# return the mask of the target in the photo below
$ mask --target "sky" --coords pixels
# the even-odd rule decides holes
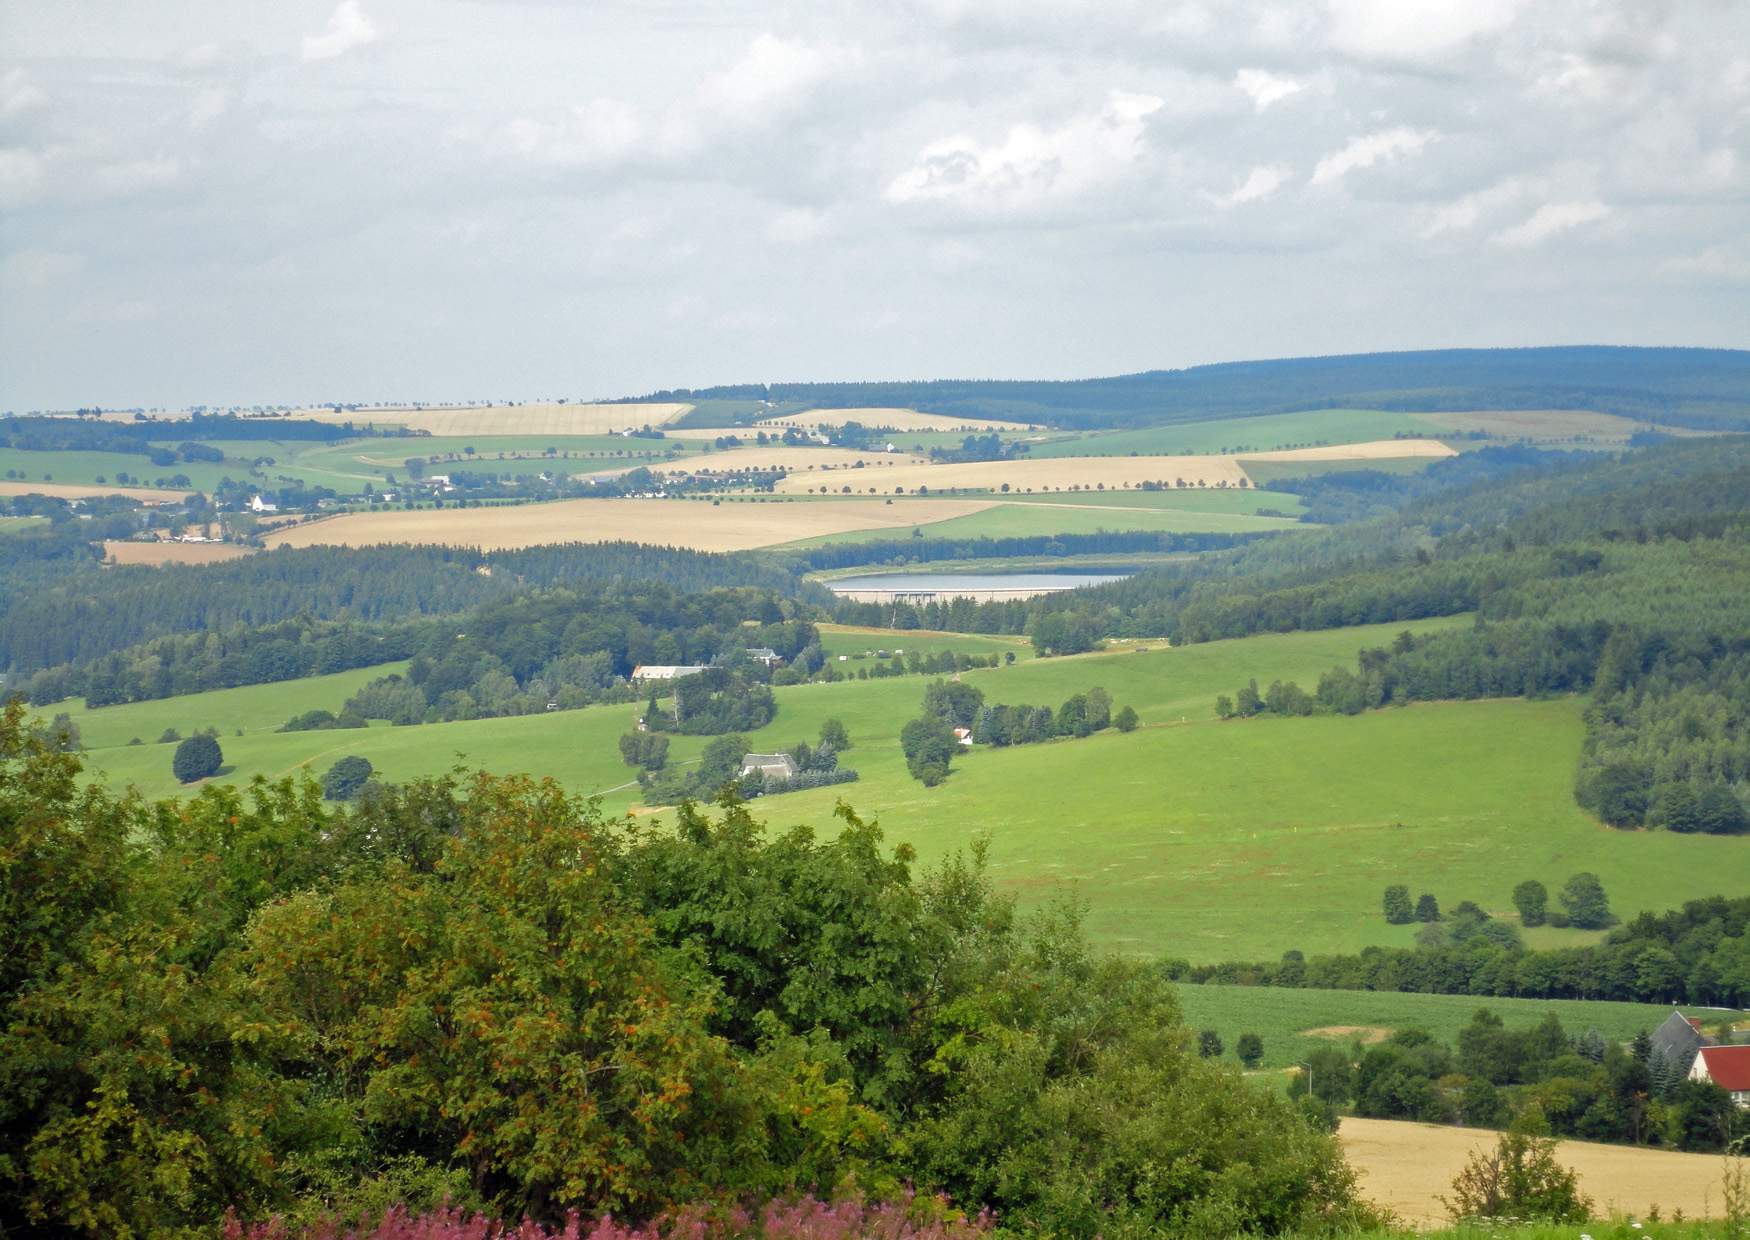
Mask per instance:
[[[1253,358],[1433,347],[1578,343],[1750,346],[1750,4],[1737,0],[1321,0],[1180,4],[1165,0],[824,0],[792,5],[721,0],[274,0],[124,4],[109,0],[0,0],[0,409],[607,397],[719,383],[929,377],[1064,378]]]

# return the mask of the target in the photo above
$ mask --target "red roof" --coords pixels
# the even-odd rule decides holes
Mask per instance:
[[[1729,1091],[1750,1091],[1750,1045],[1702,1047],[1699,1051],[1709,1076],[1716,1084]]]

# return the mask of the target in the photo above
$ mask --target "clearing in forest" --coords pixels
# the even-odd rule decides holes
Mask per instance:
[[[700,500],[583,499],[496,507],[428,509],[348,515],[291,527],[266,536],[270,545],[330,545],[359,546],[406,543],[477,547],[488,550],[559,543],[631,541],[709,551],[747,550],[813,536],[873,528],[911,527],[975,513],[990,505],[985,500],[927,500],[888,505],[869,501],[788,502],[780,500],[725,499],[721,504]]]
[[[211,564],[238,558],[251,553],[251,548],[234,543],[211,542],[205,543],[186,543],[174,541],[157,541],[107,540],[104,544],[107,559],[121,565]]]

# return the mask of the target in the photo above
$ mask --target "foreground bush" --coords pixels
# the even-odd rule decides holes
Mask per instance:
[[[12,705],[0,720],[0,1217],[30,1236],[211,1236],[230,1210],[244,1225],[279,1216],[287,1228],[379,1226],[378,1237],[489,1237],[496,1217],[552,1229],[611,1213],[626,1236],[650,1225],[729,1236],[725,1203],[782,1200],[747,1225],[769,1236],[958,1236],[946,1221],[895,1207],[820,1206],[856,1188],[892,1202],[906,1183],[1017,1228],[1085,1238],[1177,1230],[1198,1236],[1338,1229],[1371,1223],[1334,1141],[1291,1103],[1196,1055],[1170,984],[1154,966],[1094,954],[1072,905],[1025,918],[991,889],[978,851],[914,880],[911,854],[845,808],[837,838],[769,830],[729,795],[716,815],[684,803],[669,828],[611,819],[547,781],[476,775],[385,787],[346,806],[326,802],[314,781],[208,788],[189,801],[154,804],[80,785],[78,756],[61,752]]]

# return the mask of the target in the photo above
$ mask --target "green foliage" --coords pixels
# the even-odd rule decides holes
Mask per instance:
[[[1534,927],[1543,925],[1547,917],[1548,892],[1544,884],[1536,880],[1527,880],[1514,887],[1513,901],[1524,926]]]
[[[835,717],[829,717],[821,723],[818,736],[819,744],[823,747],[829,747],[840,754],[853,748],[851,738],[843,722]]]
[[[1415,919],[1420,922],[1427,923],[1433,923],[1441,920],[1441,916],[1438,901],[1432,893],[1423,893],[1418,899],[1415,908]]]
[[[1576,1174],[1556,1161],[1556,1143],[1519,1130],[1501,1134],[1493,1151],[1475,1151],[1453,1182],[1453,1197],[1443,1199],[1454,1220],[1495,1219],[1527,1219],[1572,1223],[1584,1222],[1592,1216],[1592,1200],[1579,1192]]]
[[[363,1218],[400,1197],[416,1207],[451,1198],[505,1216],[555,1222],[571,1209],[644,1217],[678,1205],[908,1182],[1040,1230],[1085,1235],[1104,1228],[1274,1231],[1329,1222],[1371,1223],[1333,1140],[1299,1109],[1195,1058],[1166,981],[1149,966],[1092,955],[1072,908],[1021,921],[991,889],[978,852],[914,883],[906,848],[883,854],[879,831],[847,811],[837,839],[768,834],[732,796],[716,820],[687,807],[673,832],[609,819],[546,782],[484,776],[420,782],[330,809],[312,782],[209,789],[189,803],[156,805],[77,789],[78,762],[27,730],[15,703],[0,726],[0,891],[6,952],[0,958],[0,1210],[36,1231],[136,1235],[208,1235],[224,1215]],[[1163,1157],[1179,1169],[1165,1181],[1148,1169]]]
[[[1199,1032],[1197,1046],[1200,1057],[1207,1058],[1218,1058],[1223,1054],[1224,1046],[1218,1031],[1211,1029],[1204,1029]]]
[[[938,714],[930,714],[911,721],[901,730],[900,741],[909,773],[928,788],[940,784],[949,774],[951,762],[959,747],[952,725]]]
[[[192,783],[216,774],[223,765],[222,749],[215,738],[204,735],[195,735],[181,741],[174,753],[172,767],[174,775],[181,783]]]
[[[323,775],[320,782],[325,800],[333,801],[349,801],[355,798],[373,775],[373,767],[368,759],[355,755],[351,755],[337,760]]]
[[[1408,885],[1393,884],[1386,887],[1382,901],[1382,907],[1386,921],[1390,924],[1408,924],[1415,919],[1415,912],[1410,900]]]
[[[1596,875],[1589,873],[1579,873],[1570,877],[1559,892],[1558,897],[1571,923],[1577,927],[1587,929],[1603,928],[1615,921],[1609,908],[1607,895]]]
[[[669,751],[669,738],[661,733],[645,731],[633,731],[623,734],[619,739],[619,750],[624,763],[648,771],[658,771],[666,765]]]
[[[1249,1032],[1240,1035],[1236,1043],[1236,1055],[1244,1066],[1249,1069],[1256,1069],[1261,1063],[1264,1053],[1264,1042],[1258,1034]]]
[[[1137,712],[1132,706],[1126,705],[1119,710],[1113,718],[1113,725],[1122,733],[1129,733],[1135,730],[1139,723],[1139,717]]]

